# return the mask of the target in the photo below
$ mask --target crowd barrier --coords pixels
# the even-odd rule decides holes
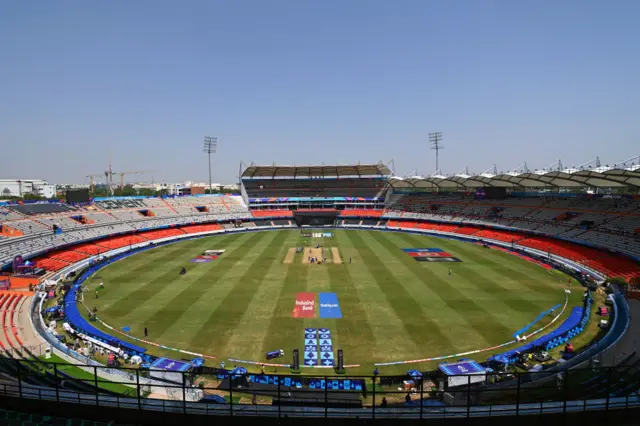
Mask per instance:
[[[183,373],[183,384],[168,383],[154,388],[165,392],[156,393],[144,383],[146,372],[134,369],[124,369],[111,380],[105,380],[96,366],[76,366],[92,373],[81,378],[75,377],[61,364],[5,358],[0,358],[0,371],[16,376],[16,382],[0,382],[0,396],[37,400],[90,405],[96,407],[116,407],[134,410],[222,416],[300,417],[329,418],[355,417],[374,419],[395,419],[464,418],[506,416],[521,416],[640,408],[640,398],[636,393],[638,386],[638,369],[627,366],[612,368],[586,368],[567,371],[561,379],[546,382],[533,388],[526,383],[536,382],[536,373],[514,373],[512,379],[503,382],[500,374],[487,374],[481,383],[449,386],[437,376],[426,376],[419,380],[406,376],[324,376],[313,378],[296,377],[294,386],[286,384],[286,376],[271,376],[270,385],[266,375],[225,375],[204,369]],[[331,385],[339,381],[364,383],[360,390],[341,390]],[[179,397],[192,391],[195,386],[203,399],[195,400]],[[496,380],[506,386],[492,386]],[[411,388],[403,387],[412,379]]]

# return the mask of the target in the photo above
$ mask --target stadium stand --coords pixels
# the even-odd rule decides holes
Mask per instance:
[[[59,203],[30,203],[28,204],[16,205],[8,206],[7,208],[25,215],[33,215],[69,212],[73,210],[73,208],[65,204]]]
[[[358,179],[324,179],[320,180],[312,179],[290,180],[280,180],[264,179],[244,181],[245,187],[250,198],[277,197],[361,197],[374,198],[385,186],[385,180],[377,178],[365,179],[360,178]]]
[[[476,199],[472,193],[391,193],[387,198],[387,209],[357,208],[358,200],[340,202],[348,206],[340,210],[340,218],[359,216],[361,221],[344,220],[339,224],[350,225],[399,227],[407,229],[430,230],[517,244],[560,255],[600,270],[608,275],[629,278],[637,275],[637,265],[632,261],[598,249],[602,248],[640,257],[640,200],[593,197],[507,197],[503,199]],[[268,209],[248,209],[242,196],[186,196],[182,197],[98,199],[95,203],[78,207],[55,203],[36,203],[20,212],[15,209],[22,206],[0,206],[0,218],[3,231],[0,240],[0,262],[6,266],[17,253],[26,257],[37,256],[38,265],[50,271],[58,270],[75,261],[116,248],[142,241],[195,232],[196,227],[191,230],[157,230],[166,227],[204,226],[220,223],[223,228],[235,228],[237,220],[249,221],[242,226],[293,226],[289,220],[260,221],[254,219],[265,217],[285,218],[294,217],[291,209],[278,207],[277,201]],[[369,194],[369,178],[331,177],[312,179],[302,173],[301,184],[329,188],[336,183],[358,182],[353,187],[358,198]],[[271,175],[252,178],[243,175],[243,187],[269,179],[274,183],[294,181],[290,178],[274,179]],[[84,244],[62,253],[60,248],[80,243]],[[315,205],[298,205],[297,210],[316,209]],[[379,181],[381,177],[371,170],[374,180]],[[336,207],[325,203],[317,207],[323,208]],[[117,235],[137,232],[138,236]],[[53,225],[61,229],[54,234]],[[272,197],[278,193],[267,192]]]
[[[9,208],[1,207],[0,208],[0,220],[4,221],[8,220],[21,219],[25,217],[25,216]]]
[[[381,163],[371,165],[335,166],[250,166],[243,171],[241,178],[243,189],[249,199],[255,198],[304,197],[355,197],[370,198],[381,197],[387,185],[386,180],[391,174],[389,168]]]
[[[181,228],[182,231],[186,233],[194,233],[205,232],[216,231],[224,229],[224,227],[220,225],[216,224],[208,224],[204,225],[192,225]]]
[[[289,210],[252,210],[251,213],[253,217],[293,217],[293,212]]]
[[[375,217],[379,217],[383,214],[383,210],[369,209],[345,209],[340,212],[340,216],[362,216]]]

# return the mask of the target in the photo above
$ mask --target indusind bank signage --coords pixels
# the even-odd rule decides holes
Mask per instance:
[[[292,316],[296,318],[312,318],[316,316],[316,293],[303,292],[301,293],[297,293]],[[319,318],[342,318],[341,311],[337,295],[334,293],[319,293],[318,297],[319,313]]]

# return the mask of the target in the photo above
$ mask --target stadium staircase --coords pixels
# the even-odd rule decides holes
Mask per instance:
[[[170,204],[165,200],[167,199],[161,198],[165,205],[172,211],[177,215],[179,215],[178,211]]]
[[[226,208],[227,212],[231,212],[231,209],[230,208],[224,199],[224,197],[220,197],[220,200],[224,206]]]

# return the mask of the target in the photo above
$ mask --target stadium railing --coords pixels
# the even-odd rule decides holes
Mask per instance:
[[[505,374],[491,373],[481,377],[481,382],[474,384],[469,376],[459,376],[463,381],[454,381],[455,376],[424,375],[420,380],[409,376],[332,376],[236,375],[231,380],[229,372],[197,370],[183,373],[181,379],[150,387],[145,384],[149,372],[132,368],[120,369],[122,373],[105,380],[94,365],[79,366],[90,374],[75,378],[64,364],[6,358],[0,358],[0,371],[15,377],[15,381],[0,383],[0,396],[104,407],[114,407],[135,410],[175,413],[226,416],[307,417],[413,418],[418,419],[454,417],[459,418],[536,415],[592,411],[606,411],[640,407],[640,398],[636,393],[640,384],[632,379],[638,375],[638,364],[608,368],[588,368],[569,370],[557,380],[538,381],[535,373],[512,373],[505,388],[486,385],[505,379]],[[195,390],[204,397],[197,401],[184,397]],[[588,396],[585,392],[594,382],[600,390]],[[339,389],[355,384],[358,390]],[[533,388],[531,382],[541,382]],[[272,384],[257,383],[267,381]]]

